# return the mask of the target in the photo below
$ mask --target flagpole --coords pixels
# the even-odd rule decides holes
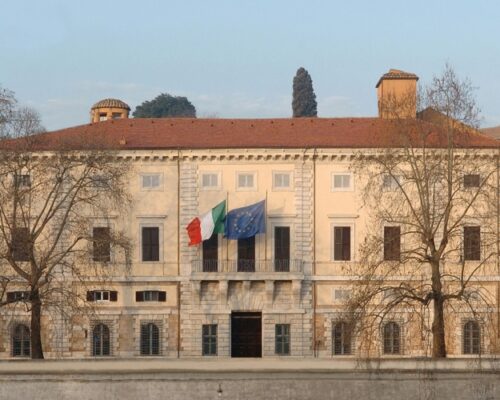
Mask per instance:
[[[229,240],[226,236],[226,268],[228,272],[229,270]],[[229,196],[229,192],[227,190],[226,195],[226,217],[229,210],[229,205],[228,200]]]
[[[264,237],[265,257],[265,263],[267,263],[267,206],[268,196],[268,192],[266,189],[265,205],[264,214],[264,218],[265,228]]]

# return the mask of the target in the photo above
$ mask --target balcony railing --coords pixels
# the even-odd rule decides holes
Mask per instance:
[[[192,272],[211,272],[226,273],[249,272],[254,272],[259,273],[264,272],[268,273],[273,272],[303,273],[303,261],[294,259],[272,260],[255,260],[241,259],[239,260],[196,260],[192,262]]]

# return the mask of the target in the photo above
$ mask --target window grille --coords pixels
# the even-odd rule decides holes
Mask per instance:
[[[14,327],[12,338],[12,356],[17,357],[30,357],[30,330],[25,324],[19,324]]]
[[[92,356],[109,356],[111,352],[110,351],[110,332],[108,326],[104,324],[100,323],[93,328],[92,345]]]
[[[480,328],[479,324],[475,321],[469,321],[464,324],[463,329],[463,354],[479,354],[480,352],[481,335]]]
[[[351,355],[351,330],[349,325],[345,322],[339,322],[334,325],[333,330],[333,347],[334,355]]]
[[[279,355],[290,355],[290,324],[275,324],[275,353]]]
[[[153,323],[147,323],[141,324],[140,339],[140,355],[160,355],[160,346],[159,329],[157,325]]]
[[[383,332],[383,354],[400,354],[400,343],[401,339],[400,334],[400,328],[398,324],[394,322],[389,322],[384,325]]]
[[[217,355],[217,324],[207,324],[202,326],[202,352],[203,356],[213,356]]]

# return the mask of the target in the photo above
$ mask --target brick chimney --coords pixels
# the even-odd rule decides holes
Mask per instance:
[[[389,72],[385,73],[379,80],[376,86],[377,90],[379,117],[388,119],[403,118],[416,118],[416,100],[417,88],[416,84],[419,79],[417,75],[399,70],[394,69],[390,69]]]

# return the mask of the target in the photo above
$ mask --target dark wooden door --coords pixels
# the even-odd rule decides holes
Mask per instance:
[[[233,312],[231,318],[231,357],[262,357],[262,316],[260,312],[247,313],[239,312]]]

